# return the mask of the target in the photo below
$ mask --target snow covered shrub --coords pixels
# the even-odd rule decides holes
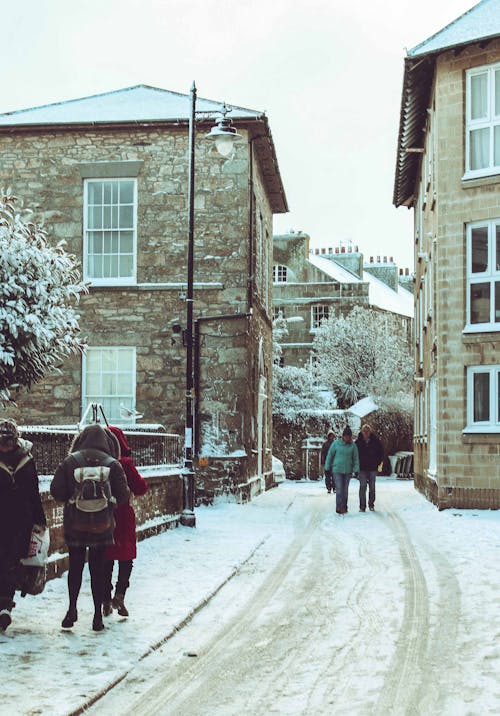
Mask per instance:
[[[390,474],[390,467],[387,459],[387,455],[392,455],[399,451],[413,451],[414,417],[413,400],[409,398],[407,400],[379,401],[379,409],[370,415],[365,422],[369,423],[379,437],[383,445],[386,458],[383,473]]]
[[[81,282],[76,257],[65,252],[63,241],[52,247],[48,242],[46,232],[40,227],[23,219],[16,211],[16,198],[3,191],[0,195],[0,399],[8,399],[9,388],[23,386],[29,387],[39,380],[63,358],[80,350],[78,316],[70,302],[78,300],[80,293],[86,290],[85,284]]]
[[[409,345],[400,327],[398,318],[357,305],[347,316],[333,315],[327,321],[323,321],[314,339],[314,351],[316,359],[315,369],[317,380],[333,389],[339,401],[339,407],[349,408],[357,399],[369,395],[377,397],[411,391],[413,365]]]
[[[307,409],[324,409],[328,407],[323,396],[314,383],[312,374],[307,369],[290,366],[281,367],[274,364],[273,369],[273,413],[278,413],[286,416],[295,415],[296,411]]]

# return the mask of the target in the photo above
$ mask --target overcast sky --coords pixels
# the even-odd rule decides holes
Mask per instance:
[[[4,5],[0,11],[2,76],[0,83],[0,113],[141,84],[187,93],[195,79],[199,96],[266,111],[277,150],[278,160],[291,213],[275,217],[275,232],[282,233],[291,228],[309,233],[312,246],[336,246],[351,239],[366,255],[392,255],[401,267],[413,266],[412,235],[412,211],[391,205],[405,48],[412,48],[476,4],[471,0],[179,0],[17,0]]]

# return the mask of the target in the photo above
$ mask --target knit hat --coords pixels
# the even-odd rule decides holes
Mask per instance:
[[[10,419],[0,420],[0,442],[9,443],[15,443],[19,437],[19,432],[16,423]]]

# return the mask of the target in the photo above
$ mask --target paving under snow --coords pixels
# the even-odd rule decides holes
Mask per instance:
[[[180,528],[140,543],[127,602],[132,616],[127,620],[113,614],[102,634],[91,631],[92,613],[87,571],[79,604],[79,619],[71,632],[59,628],[66,606],[66,578],[51,581],[41,596],[18,598],[12,626],[0,639],[2,686],[0,714],[69,714],[87,706],[113,683],[117,685],[91,707],[90,713],[250,715],[279,714],[427,714],[431,715],[500,714],[500,639],[498,581],[500,546],[500,512],[455,509],[439,512],[414,491],[413,484],[380,477],[375,514],[357,512],[357,481],[351,481],[348,515],[335,515],[333,498],[319,482],[287,482],[247,505],[223,504],[197,510],[197,529]]]

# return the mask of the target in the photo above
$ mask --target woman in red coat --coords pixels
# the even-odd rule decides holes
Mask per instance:
[[[115,608],[121,616],[128,617],[129,613],[124,603],[124,596],[129,584],[129,580],[136,555],[136,524],[134,510],[129,500],[126,504],[120,505],[116,508],[115,513],[116,526],[114,532],[114,544],[106,547],[103,575],[104,579],[103,598],[103,616],[109,616]],[[138,496],[144,495],[148,489],[148,485],[145,479],[138,472],[131,456],[131,451],[123,431],[119,427],[109,426],[108,430],[116,437],[120,446],[120,455],[117,456],[124,470],[130,491],[133,495]],[[111,597],[114,560],[118,560],[119,568],[114,597]]]

